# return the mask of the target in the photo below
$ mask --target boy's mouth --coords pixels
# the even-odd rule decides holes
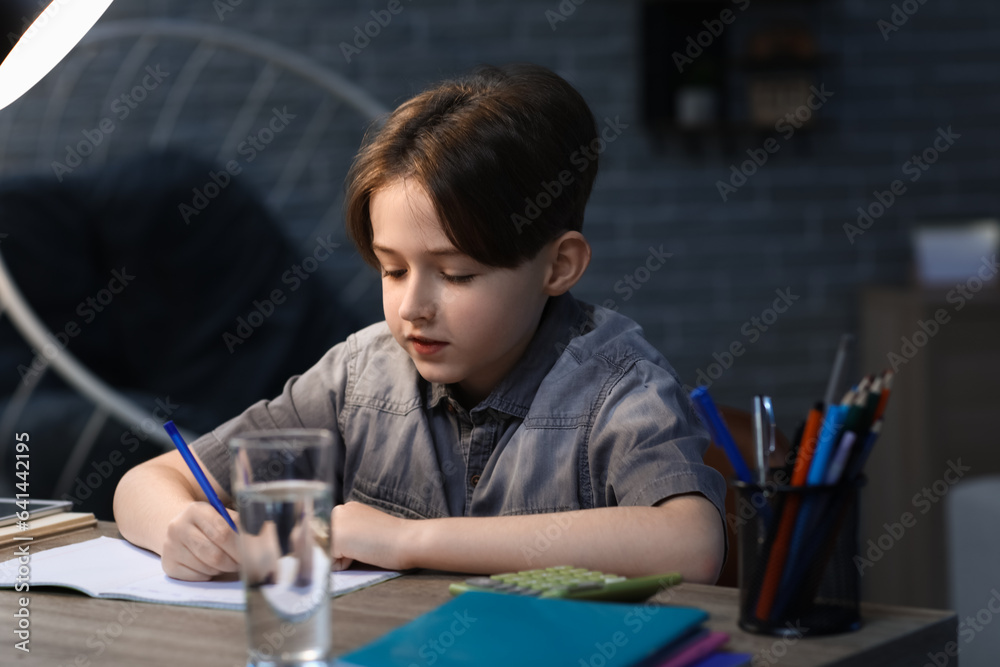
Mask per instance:
[[[443,348],[449,343],[416,336],[408,336],[408,340],[412,343],[414,350],[420,355],[425,356],[435,354]]]

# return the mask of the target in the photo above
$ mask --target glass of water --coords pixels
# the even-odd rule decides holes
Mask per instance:
[[[328,430],[301,429],[266,431],[231,438],[229,445],[232,456],[232,487],[239,513],[241,575],[246,593],[246,616],[249,646],[249,665],[256,667],[307,667],[332,664],[332,639],[329,595],[333,452],[332,435]]]

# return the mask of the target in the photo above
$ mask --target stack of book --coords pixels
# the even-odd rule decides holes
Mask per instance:
[[[726,634],[707,630],[703,625],[709,615],[703,610],[686,607],[565,600],[469,591],[340,659],[343,667],[366,667],[391,664],[433,664],[443,667],[475,665],[489,667],[568,665],[574,667],[731,667],[750,664],[751,655],[725,652]]]
[[[0,548],[13,545],[28,539],[38,539],[96,525],[97,521],[92,513],[72,512],[72,501],[37,500],[20,498],[0,498]]]

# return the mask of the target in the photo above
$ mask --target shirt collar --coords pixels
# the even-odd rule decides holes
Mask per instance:
[[[525,418],[541,383],[572,338],[586,332],[592,325],[592,319],[578,301],[568,293],[554,297],[550,297],[544,309],[537,329],[522,357],[486,398],[472,409],[471,413],[493,410],[519,418]],[[429,405],[433,407],[451,397],[450,389],[444,384],[429,383]]]

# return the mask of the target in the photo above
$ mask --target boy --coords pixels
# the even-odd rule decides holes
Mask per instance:
[[[332,554],[336,570],[356,560],[392,569],[427,568],[483,574],[567,564],[631,576],[678,571],[689,581],[714,583],[724,556],[723,479],[701,461],[707,441],[671,368],[628,317],[576,301],[568,292],[586,269],[592,251],[579,229],[597,169],[598,131],[586,102],[566,81],[542,67],[525,65],[482,69],[463,79],[443,83],[402,104],[361,150],[347,178],[347,229],[363,258],[382,272],[385,321],[362,330],[331,350],[310,370],[289,380],[279,398],[258,403],[192,445],[224,502],[230,503],[227,439],[242,431],[294,427],[329,427],[336,445]],[[129,471],[116,490],[115,516],[124,537],[161,554],[167,575],[199,581],[238,569],[237,538],[207,502],[178,453],[171,452]]]

